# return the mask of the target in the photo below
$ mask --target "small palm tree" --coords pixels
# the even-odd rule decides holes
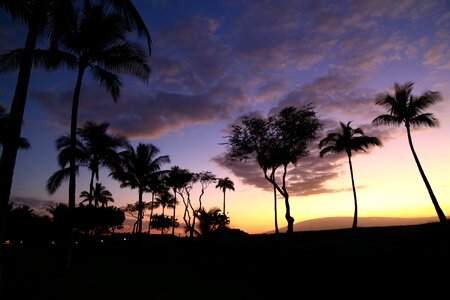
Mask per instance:
[[[223,191],[223,214],[226,214],[225,205],[225,200],[226,190],[230,190],[234,191],[235,190],[234,186],[234,182],[228,177],[226,177],[218,180],[218,183],[216,184],[216,188],[218,188]]]
[[[137,232],[142,234],[142,224],[144,204],[142,198],[144,192],[150,191],[149,185],[151,184],[151,180],[160,173],[162,164],[166,163],[170,163],[170,159],[168,155],[161,156],[157,156],[160,151],[155,145],[139,143],[135,150],[132,145],[128,145],[125,150],[119,153],[120,158],[110,175],[115,179],[121,182],[120,187],[129,187],[132,189],[138,189],[138,204],[139,208],[138,215]]]
[[[162,207],[162,213],[161,215],[164,219],[165,209],[166,207],[175,209],[177,202],[176,198],[175,197],[171,195],[169,191],[164,191],[160,193],[159,193],[157,197],[155,197],[154,202],[155,208],[160,207]],[[175,218],[173,218],[173,223],[171,227],[174,228],[175,226]],[[164,226],[162,226],[161,231],[162,236],[164,233]]]
[[[340,129],[334,132],[328,133],[328,135],[319,142],[319,147],[321,148],[320,157],[322,157],[327,153],[334,153],[336,154],[344,152],[347,154],[351,177],[354,200],[354,216],[352,229],[356,229],[357,225],[358,209],[356,191],[354,181],[353,169],[351,160],[352,152],[365,151],[370,146],[381,146],[382,144],[380,140],[376,137],[366,136],[361,128],[351,128],[351,121],[346,124],[340,122]]]
[[[386,92],[379,95],[376,100],[376,104],[385,108],[389,114],[383,114],[375,118],[372,122],[376,125],[389,125],[396,126],[405,125],[409,144],[412,153],[420,174],[424,182],[441,223],[445,223],[447,219],[436,198],[419,160],[413,145],[411,133],[411,128],[426,126],[433,127],[439,125],[439,121],[435,118],[433,114],[425,112],[429,107],[442,99],[441,93],[434,91],[426,90],[419,96],[412,95],[414,82],[407,82],[401,86],[398,82],[394,84],[394,94]]]
[[[95,206],[96,206],[97,208],[100,203],[102,207],[104,207],[108,206],[108,202],[114,202],[114,200],[110,191],[105,188],[106,187],[100,184],[102,183],[96,183],[95,190],[94,188],[93,193],[86,191],[82,191],[80,194],[80,198],[83,198],[82,202],[86,202],[86,201],[91,205],[93,201]]]

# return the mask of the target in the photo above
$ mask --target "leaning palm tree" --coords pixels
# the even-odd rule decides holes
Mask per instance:
[[[224,177],[226,178],[221,178],[219,179],[217,185],[216,183],[216,188],[218,188],[223,191],[223,214],[226,214],[225,205],[225,200],[226,190],[230,190],[234,191],[235,190],[234,186],[234,182],[228,177]]]
[[[142,223],[144,206],[143,199],[143,193],[150,191],[149,186],[152,179],[160,173],[162,164],[166,163],[170,163],[170,159],[168,155],[161,156],[157,156],[160,151],[155,145],[139,143],[135,150],[132,145],[128,145],[125,150],[119,153],[120,158],[110,175],[121,183],[120,188],[129,187],[132,189],[138,189],[138,213],[137,232],[142,234]]]
[[[442,99],[441,94],[437,91],[426,90],[418,96],[414,96],[412,93],[414,82],[407,82],[401,86],[398,82],[394,84],[394,94],[388,92],[379,94],[376,100],[376,104],[385,108],[389,114],[383,114],[375,118],[372,122],[376,125],[389,125],[396,126],[405,125],[409,144],[412,153],[420,174],[425,184],[439,219],[441,223],[445,223],[447,219],[436,198],[419,160],[413,145],[411,133],[411,128],[415,128],[424,126],[433,127],[439,125],[439,122],[432,113],[425,112],[429,107]]]
[[[320,157],[323,157],[327,153],[331,153],[338,154],[344,152],[347,154],[351,177],[354,200],[354,215],[352,229],[356,229],[357,227],[358,212],[357,199],[351,158],[352,156],[352,152],[365,151],[370,146],[381,146],[382,144],[380,140],[376,137],[370,136],[366,136],[364,132],[360,127],[356,128],[351,128],[351,121],[346,124],[340,121],[340,127],[337,131],[328,133],[326,137],[319,142],[320,152]]]

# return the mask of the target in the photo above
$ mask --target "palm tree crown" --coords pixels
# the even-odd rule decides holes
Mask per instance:
[[[223,191],[223,214],[226,214],[225,207],[225,198],[226,190],[230,190],[234,191],[235,190],[234,186],[234,182],[228,177],[224,177],[226,178],[221,178],[219,179],[217,185],[216,183],[216,188],[218,188]]]
[[[423,126],[434,127],[439,125],[439,123],[432,113],[425,112],[429,107],[442,99],[441,94],[437,91],[426,90],[418,96],[413,95],[412,91],[414,84],[413,82],[407,82],[401,86],[398,82],[394,84],[394,94],[388,92],[379,94],[376,100],[376,104],[385,108],[389,114],[383,114],[375,118],[372,122],[376,125],[388,125],[399,126],[403,123],[406,128],[409,145],[420,174],[423,180],[435,209],[441,223],[445,223],[447,220],[446,216],[440,207],[435,195],[422,167],[413,145],[411,133],[411,127],[419,127]]]
[[[327,153],[331,153],[338,154],[344,151],[348,156],[354,151],[366,151],[370,145],[377,146],[381,146],[382,144],[380,140],[376,137],[366,136],[364,132],[360,127],[356,128],[351,128],[351,121],[346,124],[340,121],[340,130],[336,132],[331,132],[323,139],[319,143],[319,147],[322,148],[320,152],[320,156],[323,157]]]
[[[388,125],[399,126],[403,123],[407,128],[412,127],[421,127],[423,126],[434,127],[440,124],[439,123],[432,113],[426,113],[425,110],[442,99],[441,94],[437,91],[426,90],[419,96],[412,95],[412,91],[414,84],[413,82],[408,82],[402,85],[398,83],[394,83],[394,94],[386,93],[379,94],[376,100],[376,104],[385,108],[388,112],[388,114],[383,114],[375,118],[372,122],[376,125]]]
[[[375,146],[381,146],[382,144],[378,137],[366,136],[364,132],[360,127],[356,128],[351,128],[351,121],[346,124],[340,121],[340,127],[337,131],[328,133],[326,137],[319,142],[319,148],[321,148],[320,157],[322,157],[327,153],[331,153],[338,154],[344,152],[347,154],[351,176],[353,194],[354,196],[354,215],[352,228],[357,229],[357,221],[358,211],[356,191],[354,180],[353,170],[351,157],[353,152],[364,151],[372,145]]]

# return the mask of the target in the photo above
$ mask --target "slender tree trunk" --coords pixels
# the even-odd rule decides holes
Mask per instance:
[[[90,195],[93,196],[94,189],[93,185],[94,173],[92,170],[91,174],[90,183]],[[89,205],[92,205],[92,199],[89,199]]]
[[[38,35],[39,21],[43,16],[44,9],[39,15],[39,11],[35,13],[41,18],[37,18],[36,24],[29,26],[22,59],[20,65],[15,91],[9,115],[8,127],[6,133],[6,141],[3,147],[0,163],[0,290],[1,292],[3,283],[2,276],[3,270],[2,268],[4,256],[3,251],[3,242],[5,233],[6,221],[6,215],[9,202],[14,173],[15,164],[20,141],[22,122],[24,114],[33,61],[33,51],[35,47]]]
[[[438,202],[434,194],[430,184],[428,181],[424,171],[423,170],[417,155],[414,148],[411,135],[410,128],[409,126],[406,126],[409,145],[412,152],[413,156],[423,180],[425,184],[437,214],[439,219],[441,223],[446,223],[447,221],[446,215],[445,215]]]
[[[161,225],[161,235],[164,235],[165,222],[164,221],[165,218],[164,217],[165,208],[163,205],[162,214],[162,219],[163,221]]]
[[[154,194],[156,193],[152,192],[151,206],[150,210],[149,223],[148,230],[148,234],[151,234],[151,224],[153,213],[154,198]]]
[[[275,230],[275,234],[278,235],[279,233],[278,223],[277,218],[277,203],[276,188],[277,187],[273,186],[274,198],[274,212]],[[275,175],[273,171],[272,172],[271,177],[272,177],[274,181],[274,179]]]
[[[226,189],[224,186],[223,191],[223,214],[226,215],[225,204],[225,199]]]
[[[288,224],[286,233],[289,235],[293,233],[294,218],[290,215],[289,195],[286,188],[286,183],[287,165],[284,165],[284,167],[282,179],[282,185],[283,195],[285,199],[285,203],[286,211],[285,217],[287,221]]]
[[[143,191],[140,187],[139,190],[138,207],[138,226],[137,230],[140,235],[142,232],[142,227],[143,209],[143,199],[142,201],[143,195]]]
[[[174,232],[175,228],[175,215],[176,211],[177,195],[176,197],[177,193],[177,192],[175,188],[174,189],[175,201],[173,209],[173,218],[172,223],[173,221],[172,228],[172,236],[176,235],[175,234]]]
[[[77,119],[78,111],[81,87],[85,68],[80,67],[78,72],[76,85],[74,91],[72,103],[71,119],[70,136],[70,147],[71,151],[70,158],[69,181],[69,205],[68,209],[69,213],[69,228],[67,244],[66,271],[66,275],[69,275],[71,263],[72,244],[73,236],[73,232],[75,217],[76,186],[76,147]]]
[[[354,197],[354,216],[353,220],[352,229],[356,229],[357,228],[358,212],[357,199],[355,186],[353,172],[352,164],[351,159],[351,153],[346,153],[348,154],[348,158],[350,171],[352,184],[352,188]]]

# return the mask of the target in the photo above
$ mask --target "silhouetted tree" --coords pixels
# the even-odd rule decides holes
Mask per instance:
[[[294,219],[290,213],[289,195],[286,185],[286,176],[288,171],[288,167],[291,163],[295,166],[300,158],[309,155],[308,145],[317,138],[317,131],[321,128],[321,124],[317,118],[312,106],[308,105],[300,108],[290,106],[283,109],[277,114],[273,115],[266,119],[245,116],[235,123],[231,125],[231,135],[228,137],[226,159],[230,162],[244,162],[250,158],[256,159],[263,170],[265,178],[271,183],[284,198],[286,211],[285,216],[287,223],[287,234],[291,234],[293,230]],[[281,185],[276,180],[274,171],[268,175],[268,166],[272,166],[272,170],[282,166]],[[264,164],[260,163],[264,160]],[[270,164],[266,163],[270,160]]]
[[[17,82],[11,108],[11,119],[10,123],[0,161],[0,240],[3,240],[6,209],[9,201],[17,153],[20,143],[22,122],[25,108],[28,89],[36,44],[39,36],[47,30],[52,50],[58,50],[58,41],[63,34],[73,36],[68,28],[74,18],[75,11],[74,0],[0,0],[0,8],[8,13],[16,21],[25,23],[29,27],[24,47],[17,59],[9,60],[5,65],[0,62],[0,72],[14,68],[19,69]],[[151,45],[151,39],[150,34],[138,11],[130,0],[105,0],[101,2],[120,14],[127,31],[133,31],[146,38],[150,55]],[[3,258],[2,254],[3,248],[0,243],[0,275]],[[72,193],[74,206],[75,188]],[[91,1],[79,1],[85,4]],[[72,169],[75,169],[75,164],[72,164]],[[70,252],[67,259],[70,261]],[[72,176],[76,176],[74,170]],[[69,267],[68,262],[67,272]]]
[[[165,180],[166,185],[172,188],[175,200],[175,205],[173,208],[173,218],[175,221],[176,217],[175,219],[176,212],[175,211],[177,202],[177,194],[178,190],[191,180],[192,176],[188,170],[184,169],[182,169],[178,166],[173,166],[167,174],[167,175],[164,180]],[[172,235],[174,235],[175,225],[172,229]]]
[[[398,82],[394,84],[394,94],[388,92],[379,94],[376,100],[376,104],[385,108],[389,114],[383,114],[377,117],[373,120],[373,124],[378,125],[388,125],[399,126],[404,124],[406,128],[409,145],[420,174],[425,184],[439,219],[441,223],[445,223],[447,219],[436,198],[419,160],[413,145],[411,133],[411,128],[424,126],[433,127],[437,126],[439,123],[432,113],[425,112],[429,107],[442,99],[441,94],[437,91],[426,90],[418,96],[414,96],[412,93],[414,82],[407,82],[401,86]]]
[[[151,180],[161,172],[161,165],[165,163],[170,163],[170,159],[168,155],[161,156],[157,156],[160,151],[155,145],[139,143],[135,150],[131,145],[126,146],[126,150],[119,153],[120,158],[117,163],[113,171],[110,175],[120,182],[120,188],[129,187],[132,189],[138,189],[138,200],[139,210],[137,228],[137,233],[142,233],[142,220],[144,216],[143,211],[144,205],[142,197],[144,192],[150,191],[149,185],[151,184]]]
[[[223,214],[219,208],[214,207],[206,211],[204,207],[196,211],[197,219],[198,217],[199,222],[198,226],[201,236],[207,236],[211,235],[211,233],[227,226],[230,222],[229,218],[224,214]]]
[[[91,173],[89,192],[92,196],[94,192],[94,178],[99,182],[99,173],[100,167],[105,167],[111,170],[118,159],[118,149],[127,145],[128,141],[124,138],[107,132],[109,124],[105,122],[99,124],[88,121],[82,127],[77,130],[78,137],[76,147],[76,163],[77,168],[80,166],[87,167]],[[67,166],[70,162],[71,144],[71,140],[69,135],[63,135],[58,138],[55,143],[58,151],[58,162],[60,169],[51,175],[46,184],[47,191],[52,194],[58,189],[63,182],[69,178],[70,170]]]
[[[157,197],[155,199],[155,208],[158,207],[162,207],[162,211],[161,215],[165,220],[165,209],[166,207],[175,209],[177,202],[176,198],[167,191],[166,191],[159,193]],[[172,221],[174,221],[170,224],[174,229],[176,225],[177,226],[176,218],[172,217]],[[165,227],[161,227],[161,234],[164,234],[164,231]]]
[[[216,185],[216,188],[218,188],[223,191],[223,213],[226,214],[225,205],[225,200],[226,200],[225,196],[226,194],[226,190],[230,190],[234,191],[235,190],[234,186],[234,182],[228,177],[224,177],[226,178],[222,178],[218,179],[218,181]]]
[[[328,133],[327,136],[320,141],[319,146],[321,148],[320,157],[322,157],[327,153],[331,153],[338,154],[344,152],[347,154],[351,177],[353,194],[354,196],[354,215],[352,227],[354,229],[358,228],[357,227],[358,209],[356,191],[354,181],[353,169],[351,160],[352,152],[364,151],[371,146],[381,146],[382,144],[378,137],[366,136],[364,132],[360,127],[356,128],[351,128],[351,121],[346,124],[340,122],[340,128],[336,131]]]
[[[87,202],[91,205],[93,201],[96,208],[100,203],[102,207],[104,207],[108,206],[108,202],[114,202],[114,200],[110,191],[105,188],[106,187],[100,184],[102,183],[96,183],[95,190],[94,188],[93,193],[91,193],[87,191],[82,191],[80,194],[80,198],[85,199],[81,201],[83,202]]]
[[[73,12],[72,1],[66,0],[0,0],[0,9],[6,12],[11,16],[13,20],[26,24],[28,29],[24,47],[19,59],[13,60],[11,65],[11,60],[4,62],[4,57],[0,57],[0,72],[7,71],[13,69],[18,69],[18,77],[10,109],[10,113],[8,125],[8,129],[4,138],[2,152],[0,160],[0,241],[4,239],[6,215],[12,185],[17,152],[21,144],[21,131],[32,67],[33,65],[33,55],[36,45],[39,36],[43,34],[46,30],[50,41],[55,42],[60,36],[60,29],[67,23],[66,21]],[[0,243],[0,289],[2,284],[3,244]]]

